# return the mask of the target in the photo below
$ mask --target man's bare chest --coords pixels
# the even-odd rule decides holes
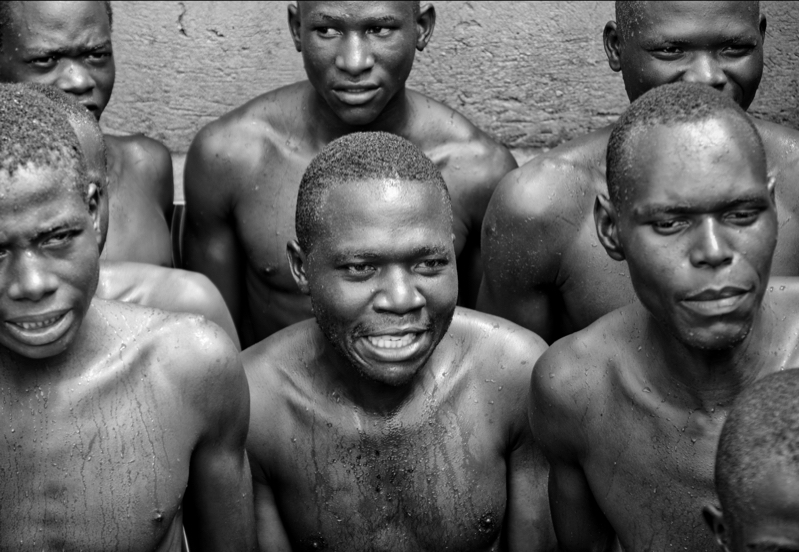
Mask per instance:
[[[134,385],[113,394],[80,392],[75,389],[90,382],[84,381],[53,394],[43,389],[32,389],[24,395],[3,394],[0,416],[6,422],[0,430],[3,439],[0,454],[0,531],[3,546],[13,543],[15,549],[55,546],[78,549],[134,549],[153,548],[168,530],[178,512],[187,481],[191,447],[191,428],[182,433],[175,425],[180,416],[170,416],[147,391],[146,386]]]

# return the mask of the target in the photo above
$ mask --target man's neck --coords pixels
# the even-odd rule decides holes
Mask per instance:
[[[322,147],[336,139],[355,132],[365,132],[382,131],[407,138],[407,130],[410,126],[413,110],[405,88],[400,89],[391,99],[377,118],[369,124],[363,125],[350,125],[341,120],[332,110],[321,95],[312,88],[307,100],[309,116],[307,122],[311,133]]]
[[[650,336],[655,349],[664,362],[651,365],[662,367],[656,375],[648,370],[660,389],[695,407],[710,411],[718,406],[727,406],[760,375],[769,360],[774,361],[774,357],[764,352],[773,350],[776,326],[770,309],[761,306],[747,335],[743,340],[730,348],[718,350],[701,349],[687,345],[662,328],[656,320],[648,316],[646,335]]]

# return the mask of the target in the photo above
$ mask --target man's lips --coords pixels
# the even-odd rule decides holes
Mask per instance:
[[[715,301],[745,294],[752,290],[751,288],[747,288],[735,286],[727,286],[720,288],[708,288],[698,292],[688,295],[683,301],[692,301],[696,302],[701,301]]]
[[[5,321],[6,327],[17,340],[31,346],[39,346],[51,343],[60,338],[69,328],[75,315],[71,309],[52,311],[52,312],[13,318]]]
[[[342,103],[355,106],[367,103],[373,99],[379,91],[379,87],[372,85],[359,85],[357,86],[338,86],[333,88],[333,92]]]
[[[682,304],[694,312],[706,315],[720,315],[727,314],[736,310],[750,295],[752,288],[745,288],[734,286],[727,286],[722,288],[708,288],[699,292],[691,294],[682,300]]]
[[[401,362],[413,358],[424,347],[429,328],[425,326],[415,326],[411,327],[369,332],[359,336],[368,355],[387,362]]]

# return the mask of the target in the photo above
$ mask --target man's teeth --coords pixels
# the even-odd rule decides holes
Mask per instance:
[[[408,334],[399,335],[367,336],[367,338],[372,345],[378,348],[385,348],[389,349],[405,347],[413,341],[416,335],[415,333],[406,333]]]
[[[62,317],[58,315],[48,319],[38,322],[17,322],[16,324],[21,327],[25,330],[33,330],[42,328],[46,326],[50,326]]]

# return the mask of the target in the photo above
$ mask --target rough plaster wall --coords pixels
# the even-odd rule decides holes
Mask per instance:
[[[627,104],[620,75],[608,69],[601,42],[602,27],[613,15],[613,2],[451,2],[435,2],[439,19],[429,48],[419,55],[408,85],[456,108],[503,143],[514,148],[550,147],[614,120]],[[175,154],[185,153],[193,136],[203,125],[264,91],[305,78],[301,58],[289,40],[286,19],[286,2],[114,2],[114,45],[117,64],[116,88],[102,124],[113,133],[141,132],[164,142]],[[797,109],[799,61],[799,2],[762,2],[769,19],[765,76],[751,111],[761,117],[799,127],[799,113]]]

